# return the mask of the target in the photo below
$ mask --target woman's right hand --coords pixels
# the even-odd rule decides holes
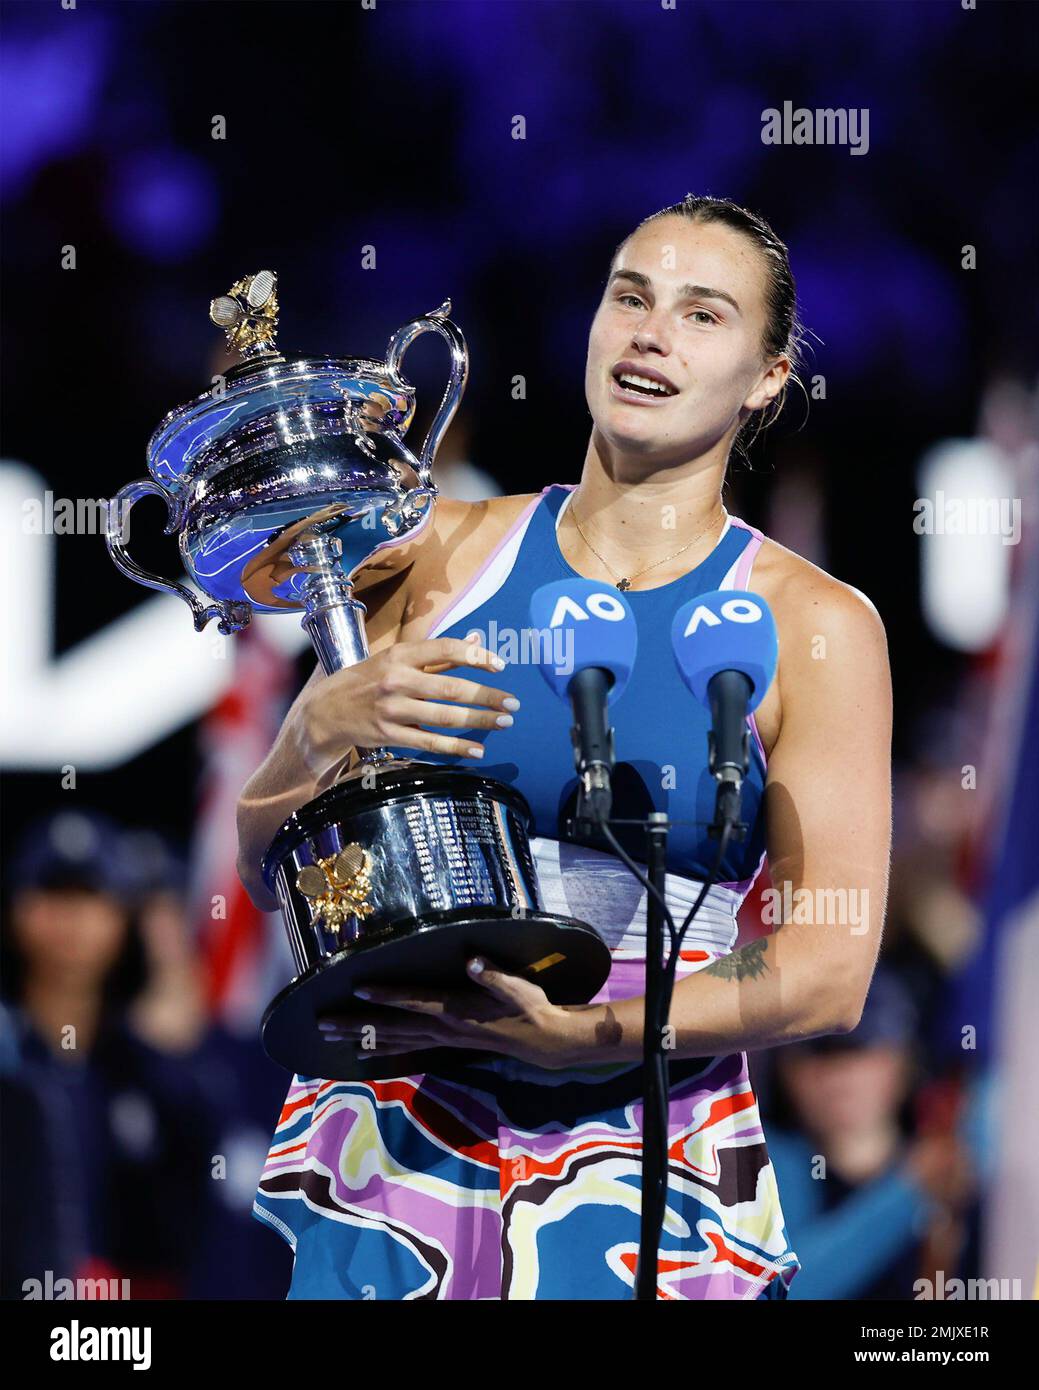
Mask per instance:
[[[509,726],[519,703],[509,692],[456,676],[438,674],[450,668],[464,666],[491,671],[503,670],[506,662],[474,641],[444,637],[397,644],[316,682],[299,706],[295,734],[302,758],[317,783],[354,748],[388,745],[451,756],[482,757],[484,747],[470,739],[432,732],[418,726],[428,724],[449,729],[490,729]]]

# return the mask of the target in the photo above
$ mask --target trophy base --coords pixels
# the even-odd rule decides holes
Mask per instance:
[[[466,962],[477,954],[505,970],[524,975],[542,987],[553,1004],[585,1003],[604,986],[611,967],[610,951],[593,927],[573,919],[537,911],[520,916],[456,910],[424,916],[411,931],[396,924],[393,940],[349,947],[305,973],[277,995],[265,1013],[262,1026],[262,1042],[270,1058],[293,1073],[330,1080],[378,1080],[429,1072],[444,1076],[472,1059],[488,1060],[499,1054],[474,1049],[430,1048],[379,1058],[376,1026],[375,1046],[367,1057],[354,1041],[328,1042],[318,1029],[316,1020],[323,1014],[359,1012],[400,1019],[404,1012],[356,999],[351,992],[360,983],[385,986],[403,984],[426,988],[477,988],[466,974]]]

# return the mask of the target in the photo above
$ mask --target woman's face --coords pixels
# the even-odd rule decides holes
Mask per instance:
[[[58,890],[24,889],[12,900],[12,926],[15,939],[29,971],[46,978],[60,977],[67,983],[86,988],[99,988],[123,948],[128,928],[128,915],[122,904],[109,894],[78,889]]]
[[[843,1049],[828,1054],[794,1049],[793,1054],[780,1057],[781,1075],[802,1124],[815,1136],[833,1138],[859,1133],[871,1133],[895,1119],[909,1083],[909,1060],[904,1049],[895,1044],[878,1044],[859,1049]]]
[[[591,328],[586,369],[586,398],[597,430],[607,447],[625,456],[675,464],[702,455],[727,436],[732,437],[751,411],[763,407],[780,389],[791,367],[785,356],[774,364],[762,360],[765,311],[766,272],[762,255],[749,238],[721,224],[694,224],[677,214],[655,221],[632,235],[619,252]],[[622,361],[668,379],[669,394],[645,395],[623,389],[617,381]]]

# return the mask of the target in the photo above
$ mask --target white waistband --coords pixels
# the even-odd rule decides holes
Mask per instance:
[[[576,918],[597,928],[612,952],[645,957],[647,892],[620,859],[608,852],[536,836],[529,842],[537,869],[544,910]],[[735,945],[738,930],[737,913],[744,896],[732,888],[713,885],[683,939],[683,949],[698,948],[727,955]],[[704,885],[669,872],[665,880],[665,897],[676,926],[680,925]]]

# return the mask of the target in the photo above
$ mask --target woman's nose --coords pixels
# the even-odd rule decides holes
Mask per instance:
[[[669,347],[666,329],[662,322],[650,317],[643,321],[633,335],[632,344],[640,352],[656,350],[661,351],[667,351]]]

